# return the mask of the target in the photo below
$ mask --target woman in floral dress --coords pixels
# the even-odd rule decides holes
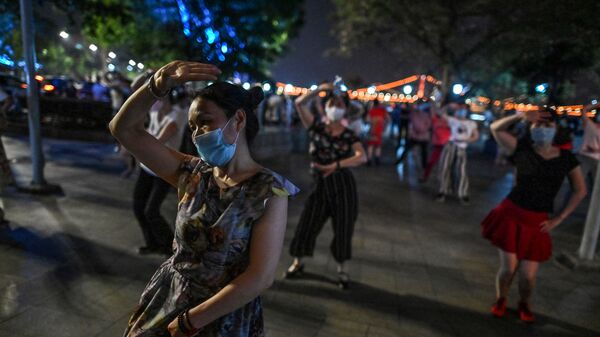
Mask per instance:
[[[173,246],[174,253],[155,273],[143,292],[138,306],[130,318],[124,337],[203,336],[264,336],[260,293],[271,285],[282,248],[287,216],[287,197],[298,192],[297,188],[282,177],[258,164],[252,159],[248,147],[258,131],[258,121],[254,111],[264,96],[259,87],[247,91],[238,86],[223,82],[217,82],[202,90],[195,98],[190,108],[189,119],[192,137],[200,158],[186,155],[166,147],[145,131],[143,123],[145,115],[155,100],[167,94],[171,88],[189,81],[216,80],[220,70],[214,66],[192,62],[174,61],[164,66],[141,88],[130,97],[110,124],[111,132],[127,150],[159,176],[178,189],[179,202]]]

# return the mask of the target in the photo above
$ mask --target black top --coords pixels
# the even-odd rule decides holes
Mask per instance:
[[[567,150],[561,150],[559,157],[546,160],[537,153],[528,139],[523,139],[518,142],[516,150],[511,159],[516,167],[516,184],[507,198],[519,206],[528,210],[548,213],[553,211],[553,201],[560,188],[565,177],[573,169],[579,165],[579,163],[574,154]]]
[[[347,128],[338,136],[333,136],[328,133],[326,129],[326,124],[321,121],[316,117],[313,123],[308,129],[308,135],[310,143],[309,153],[313,162],[323,165],[331,164],[331,163],[351,157],[354,155],[353,144],[360,141],[353,131]]]

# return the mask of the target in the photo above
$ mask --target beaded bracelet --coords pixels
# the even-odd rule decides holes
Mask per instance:
[[[200,331],[200,329],[198,329],[194,328],[189,319],[188,312],[187,310],[179,315],[178,316],[178,327],[181,332],[186,336],[190,337],[194,335]]]
[[[161,99],[165,97],[169,94],[170,90],[163,94],[158,93],[158,89],[156,88],[156,84],[154,79],[154,75],[153,75],[149,78],[147,86],[152,96],[157,99]]]

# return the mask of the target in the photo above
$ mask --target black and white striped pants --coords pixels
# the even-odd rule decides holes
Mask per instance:
[[[457,193],[460,198],[468,197],[469,183],[466,166],[467,164],[467,157],[466,148],[461,148],[452,142],[448,142],[444,147],[442,154],[440,172],[439,170],[440,188],[439,193],[446,195],[450,194],[456,181],[457,185]]]
[[[331,217],[333,226],[334,236],[330,246],[331,251],[336,261],[340,263],[350,259],[352,252],[351,246],[354,226],[358,213],[358,200],[355,181],[351,172],[347,169],[342,169],[335,172],[326,178],[316,177],[316,185],[307,200],[290,247],[290,254],[295,257],[312,256],[314,250],[317,237],[327,220]]]

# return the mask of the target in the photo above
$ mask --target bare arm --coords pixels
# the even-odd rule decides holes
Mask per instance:
[[[469,143],[473,143],[477,141],[478,140],[480,135],[477,127],[476,126],[471,135],[471,136],[468,141]]]
[[[354,151],[354,155],[351,157],[344,159],[339,162],[340,163],[340,167],[344,168],[345,167],[354,167],[362,165],[366,163],[367,162],[367,158],[366,153],[363,146],[360,142],[357,142],[352,145]]]
[[[184,160],[185,155],[167,147],[147,132],[144,128],[144,120],[155,99],[145,84],[133,94],[124,104],[109,124],[110,131],[119,142],[123,146],[141,162],[160,177],[174,186],[177,185],[180,164]],[[154,75],[157,90],[163,93],[175,86],[191,81],[216,80],[220,71],[215,66],[191,62],[174,61],[160,68]]]
[[[194,327],[203,327],[222,316],[243,306],[258,296],[261,292],[270,287],[274,280],[276,269],[283,246],[287,217],[287,197],[272,197],[267,203],[265,211],[252,230],[250,246],[250,262],[247,269],[212,297],[189,311],[189,317]]]
[[[310,103],[314,98],[318,97],[318,94],[323,91],[331,90],[331,85],[326,83],[319,86],[318,90],[311,91],[297,98],[295,102],[297,112],[305,128],[309,128],[314,122],[314,117],[312,113],[308,107],[308,103]]]
[[[567,204],[563,210],[554,218],[548,220],[542,223],[541,226],[543,231],[550,231],[564,221],[576,208],[579,204],[585,197],[587,193],[587,189],[581,168],[582,167],[578,166],[571,170],[568,175],[569,179],[573,192]]]
[[[517,145],[517,139],[514,135],[510,134],[507,130],[510,126],[522,120],[522,115],[516,113],[516,115],[505,117],[495,121],[490,125],[490,129],[493,136],[498,143],[507,150],[508,154],[512,155],[516,149]]]

